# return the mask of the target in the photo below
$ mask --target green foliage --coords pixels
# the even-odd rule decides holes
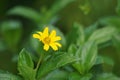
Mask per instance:
[[[118,0],[117,0],[117,4],[116,11],[119,16],[120,14],[120,1]]]
[[[120,18],[116,16],[109,16],[111,17],[102,18],[100,21],[101,24],[104,25],[110,25],[116,27],[117,27],[118,30],[120,30],[120,26],[119,28],[120,24]]]
[[[16,75],[4,71],[0,71],[0,80],[120,80],[120,69],[119,71],[120,63],[120,58],[119,60],[120,54],[120,0],[95,0],[91,1],[87,0],[54,0],[54,4],[52,1],[47,4],[49,5],[44,5],[42,1],[36,0],[32,2],[32,8],[25,6],[20,6],[18,5],[6,11],[6,16],[2,15],[1,19],[4,19],[4,21],[0,20],[0,68],[6,69],[5,65],[10,68],[15,70],[14,66],[10,66],[14,59],[14,63],[17,63],[17,67],[18,75],[16,70]],[[50,50],[46,51],[44,49],[46,38],[41,41],[41,32],[39,35],[39,40],[33,38],[33,34],[35,33],[44,31],[44,27],[48,27],[50,32],[54,30],[56,31],[56,36],[60,36],[61,40],[57,41],[63,46],[57,51],[52,50],[51,45],[51,39],[48,35],[48,40],[46,44],[50,46]],[[58,46],[55,39],[54,38],[55,46],[54,47]],[[39,2],[41,2],[40,8],[38,9]],[[4,62],[6,58],[9,62],[8,63]],[[18,54],[15,53],[20,53]]]
[[[97,44],[100,44],[105,42],[111,39],[113,35],[117,32],[117,29],[114,27],[108,26],[110,27],[104,27],[106,28],[99,29],[93,32],[91,36],[90,36],[88,40],[95,40]]]
[[[68,4],[76,0],[64,0],[66,1],[62,0],[57,0],[59,1],[56,1],[50,10],[51,14],[55,15],[53,14],[55,14],[63,8]]]
[[[49,10],[43,12],[42,17],[41,15],[41,20],[40,21],[42,26],[47,24],[51,24],[55,23],[58,19],[58,17],[57,13],[61,11],[60,10],[64,8],[65,6],[74,1],[76,0],[56,0],[56,1]]]
[[[119,80],[120,78],[117,77],[111,73],[105,73],[101,75],[100,75],[97,80]]]
[[[69,79],[67,80],[90,80],[92,75],[93,74],[87,74],[83,76],[82,76],[75,72],[74,72],[69,75]]]
[[[20,77],[7,72],[1,71],[0,72],[0,80],[22,80],[22,78],[20,78]]]
[[[39,79],[47,74],[49,74],[47,73],[53,70],[63,66],[69,63],[71,63],[75,61],[80,60],[80,58],[76,58],[75,56],[71,56],[71,55],[67,53],[62,52],[60,53],[56,53],[53,57],[52,55],[51,59],[43,63],[39,69],[38,72],[37,78]]]
[[[1,26],[1,32],[4,37],[4,41],[8,44],[7,45],[11,50],[11,51],[15,52],[13,51],[16,51],[16,49],[20,40],[22,33],[22,24],[18,21],[6,21],[2,23]]]
[[[62,70],[56,70],[52,72],[47,75],[44,79],[45,80],[66,80],[68,75],[68,72],[66,72]]]
[[[75,55],[78,57],[80,57],[81,60],[74,63],[73,62],[73,67],[74,67],[81,73],[79,74],[84,74],[89,71],[89,70],[95,63],[97,55],[97,45],[93,42],[95,41],[89,41],[91,42],[86,42],[83,46],[78,49]]]
[[[76,43],[78,45],[83,44],[85,40],[84,29],[83,31],[83,26],[77,23],[74,23],[73,28],[72,26],[72,31],[69,32],[67,36],[67,39],[68,43],[67,41],[68,45],[67,43],[68,46],[73,43],[75,44]],[[72,37],[71,38],[71,36],[72,36]]]
[[[41,17],[39,13],[34,11],[33,9],[25,7],[19,6],[13,8],[6,13],[9,15],[17,15],[22,16],[26,18],[30,19],[36,22],[39,22],[40,18]]]
[[[35,80],[36,71],[32,68],[34,68],[34,65],[31,57],[29,53],[24,49],[20,52],[18,62],[18,69],[20,73],[20,75],[22,75],[23,76],[25,80]]]
[[[95,23],[91,25],[86,28],[85,27],[85,31],[86,39],[88,39],[91,34],[96,30],[97,30],[98,26],[99,26],[97,22],[95,22]]]
[[[118,35],[114,35],[112,39],[113,43],[119,53],[120,51],[120,40],[119,33]]]

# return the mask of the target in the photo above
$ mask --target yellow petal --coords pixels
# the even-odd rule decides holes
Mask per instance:
[[[51,30],[53,31],[51,32],[49,37],[51,38],[56,36],[56,31],[55,30]]]
[[[52,41],[56,41],[61,40],[61,37],[59,36],[52,38]]]
[[[54,51],[58,50],[58,47],[53,43],[49,45],[53,48]]]
[[[41,32],[37,32],[41,37],[43,33]]]
[[[40,40],[43,40],[44,38],[44,37],[42,32],[37,32],[40,36]]]
[[[43,32],[43,36],[48,36],[49,35],[48,31],[48,27],[46,27]]]
[[[37,38],[40,39],[40,35],[38,34],[33,34],[33,38]]]
[[[44,45],[44,50],[48,51],[49,47],[49,45],[45,44]]]
[[[62,45],[60,43],[56,42],[55,44],[60,47],[62,47]]]

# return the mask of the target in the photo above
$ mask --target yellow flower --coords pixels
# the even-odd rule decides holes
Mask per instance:
[[[38,32],[35,34],[33,34],[33,38],[36,38],[40,40],[44,45],[44,50],[48,51],[50,46],[53,50],[57,51],[55,50],[58,50],[58,47],[61,47],[61,44],[56,41],[61,40],[61,37],[60,36],[56,36],[56,31],[54,30],[53,29],[49,35],[49,32],[48,27],[46,27],[43,32]]]

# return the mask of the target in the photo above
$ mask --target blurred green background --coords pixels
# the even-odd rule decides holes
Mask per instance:
[[[99,22],[99,20],[106,17],[117,16],[118,16],[117,12],[116,12],[118,1],[116,0],[0,0],[0,69],[14,73],[18,72],[17,71],[17,66],[16,62],[18,55],[18,54],[23,47],[31,49],[30,46],[29,42],[28,42],[33,31],[37,29],[42,26],[51,24],[57,27],[66,35],[72,28],[73,23],[76,22],[80,23],[81,24],[86,28],[93,24],[97,22]],[[114,53],[117,53],[114,47],[110,46],[107,47],[99,50],[99,54],[100,53],[105,56],[110,56],[114,60],[115,64],[113,72],[119,76],[120,76],[120,69],[119,71],[120,63],[119,65],[120,61],[119,56],[116,54]],[[102,27],[101,24],[97,23],[99,24],[99,28]]]

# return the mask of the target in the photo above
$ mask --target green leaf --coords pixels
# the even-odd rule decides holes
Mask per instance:
[[[72,2],[76,0],[56,0],[52,7],[47,11],[46,11],[42,14],[40,22],[43,23],[39,25],[41,26],[42,24],[42,26],[46,24],[51,24],[54,20],[54,23],[57,19],[58,18],[57,13],[67,5]]]
[[[114,66],[114,61],[109,57],[107,57],[103,56],[105,57],[102,56],[104,63],[110,65],[110,66]]]
[[[108,72],[112,72],[114,67],[114,60],[113,62],[112,58],[106,56],[102,56],[104,62],[102,66],[104,71]]]
[[[71,74],[70,72],[69,79],[67,80],[90,80],[90,79],[92,76],[92,74],[88,74],[84,75],[83,76],[76,72],[72,72]]]
[[[69,46],[71,44],[76,44],[77,42],[77,45],[80,45],[84,43],[85,37],[84,33],[83,26],[77,23],[74,23],[74,24],[71,30],[73,30],[69,32],[67,36],[67,46]]]
[[[14,75],[10,73],[2,71],[0,71],[0,80],[23,80],[23,79],[16,75]]]
[[[11,50],[15,51],[20,40],[22,33],[22,26],[20,22],[18,21],[6,21],[2,23],[1,26],[1,31],[4,39],[7,44],[7,45],[10,49]]]
[[[15,15],[22,16],[26,18],[30,19],[36,22],[39,22],[40,21],[40,17],[41,17],[39,13],[38,13],[32,9],[27,7],[26,7],[19,6],[15,7],[11,9],[6,13],[9,15]]]
[[[1,38],[0,41],[0,51],[2,51],[6,50],[6,46],[3,40]]]
[[[85,36],[83,26],[77,23],[74,23],[74,27],[75,26],[79,28],[79,36],[76,37],[78,37],[77,41],[77,45],[81,45],[84,44],[85,38]]]
[[[72,2],[76,0],[59,0],[57,1],[56,1],[50,10],[53,15],[55,15],[55,13],[56,13],[66,6],[67,5]]]
[[[34,68],[34,65],[31,57],[29,53],[24,49],[23,48],[19,55],[18,66],[21,65],[27,66],[31,68]]]
[[[120,14],[120,0],[117,0],[117,4],[116,11],[119,16]]]
[[[81,80],[81,75],[80,74],[76,72],[73,72],[69,74],[69,76],[68,80]]]
[[[114,35],[112,39],[113,43],[113,44],[116,48],[119,54],[120,52],[120,36],[119,38],[120,34],[117,35]],[[120,54],[119,55],[120,57]]]
[[[97,56],[97,47],[96,43],[93,42],[95,41],[90,41],[92,42],[88,42],[83,46],[81,54],[82,61],[83,65],[84,63],[87,71],[95,64],[95,63]]]
[[[97,56],[96,62],[95,65],[102,64],[104,63],[112,66],[114,65],[114,62],[111,58],[103,56]]]
[[[97,56],[97,58],[95,64],[96,65],[104,63],[103,57],[101,56]]]
[[[81,60],[74,63],[73,62],[73,67],[77,69],[80,73],[80,74],[84,74],[89,71],[90,68],[95,64],[97,56],[97,46],[95,42],[93,41],[89,41],[91,42],[87,42],[81,47],[80,47],[76,53],[76,55],[78,55]]]
[[[77,55],[75,54],[77,50],[77,47],[73,44],[71,44],[68,49],[68,54],[69,52],[72,56],[75,55],[73,56]]]
[[[62,52],[58,52],[60,53],[56,53],[53,57],[52,55],[51,59],[43,63],[39,69],[37,75],[37,79],[39,79],[47,74],[51,71],[61,67],[69,63],[71,63],[75,61],[80,60],[80,58],[76,58],[75,56],[71,56],[70,54]]]
[[[101,23],[99,24],[106,25],[117,27],[117,28],[120,32],[120,26],[119,28],[120,24],[120,17],[116,16],[112,16],[103,18],[99,21]]]
[[[19,67],[18,65],[18,70],[19,70],[21,77],[22,75],[24,79],[27,80],[35,80],[36,74],[36,70],[33,69],[27,66],[21,65]]]
[[[51,14],[53,16],[62,9],[67,5],[72,2],[76,0],[59,0],[55,2],[51,8],[47,13]]]
[[[100,44],[112,39],[112,37],[116,32],[117,34],[117,29],[115,27],[107,26],[109,27],[105,27],[97,30],[93,32],[91,36],[90,36],[88,40],[91,41],[91,40],[95,40],[97,44]]]
[[[80,32],[78,25],[77,27],[75,26],[73,26],[71,30],[73,31],[70,31],[67,35],[67,46],[69,46],[71,44],[75,44],[79,35],[79,31]]]
[[[85,29],[85,36],[87,40],[88,38],[98,27],[98,23],[97,22],[95,23],[94,24],[89,26],[86,28]]]
[[[68,72],[61,70],[56,70],[54,71],[53,71],[47,75],[44,79],[45,80],[66,80],[68,77]]]
[[[34,80],[35,79],[36,71],[32,68],[34,68],[34,65],[31,57],[28,52],[24,49],[23,48],[19,55],[18,64],[18,69],[20,73],[25,79],[26,80]]]
[[[106,73],[99,75],[97,78],[97,80],[120,80],[120,78],[111,73]]]
[[[118,67],[116,70],[117,73],[120,74],[120,71],[118,71],[120,65],[119,64],[120,60],[119,56],[120,58],[120,34],[116,35],[114,35],[112,39],[113,45],[114,46],[116,50],[116,54],[112,54],[115,55],[115,62],[116,60],[115,64],[116,63]]]

